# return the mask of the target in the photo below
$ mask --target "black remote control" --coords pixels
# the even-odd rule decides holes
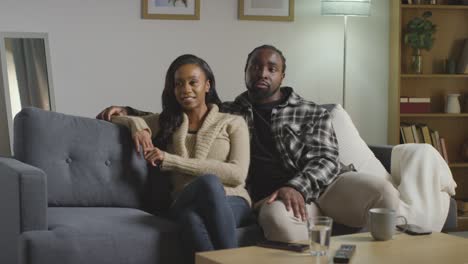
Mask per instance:
[[[356,245],[346,244],[342,244],[338,250],[337,250],[333,259],[334,263],[349,263],[355,251],[356,247]]]

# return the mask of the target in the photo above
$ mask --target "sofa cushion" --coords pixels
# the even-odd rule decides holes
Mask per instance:
[[[136,209],[120,208],[48,208],[49,222],[49,231],[34,231],[26,232],[21,235],[22,258],[27,258],[29,263],[94,264],[136,263],[140,264],[147,263],[155,264],[160,263],[182,263],[181,255],[179,248],[180,244],[176,225],[167,220]]]
[[[48,202],[50,206],[111,206],[141,208],[148,172],[146,162],[135,154],[130,135],[127,129],[108,122],[89,118],[79,117],[41,110],[36,108],[25,108],[15,117],[14,128],[14,152],[17,159],[23,162],[42,169],[47,176]]]
[[[368,146],[360,136],[350,117],[340,104],[334,106],[330,111],[332,119],[332,122],[338,142],[339,150],[339,157],[341,162],[346,165],[352,164],[357,171],[370,174],[390,180],[390,175],[379,160],[375,156]]]

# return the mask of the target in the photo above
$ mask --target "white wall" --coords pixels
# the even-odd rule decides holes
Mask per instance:
[[[292,86],[305,98],[321,103],[336,103],[341,101],[343,53],[343,17],[320,17],[320,0],[296,0],[296,17],[294,22],[267,22],[241,21],[237,19],[237,0],[201,0],[201,21],[188,21],[142,20],[140,14],[141,0],[0,0],[0,31],[48,32],[52,63],[52,71],[57,111],[72,114],[93,117],[101,109],[110,104],[127,105],[158,112],[165,71],[172,60],[184,53],[193,53],[202,57],[211,65],[216,75],[219,92],[223,100],[230,100],[244,90],[243,69],[247,54],[255,47],[264,43],[273,44],[283,51],[287,59],[287,76],[283,84]],[[367,143],[386,143],[387,125],[387,107],[389,8],[389,0],[372,0],[372,17],[364,18],[348,18],[347,81],[347,109]]]

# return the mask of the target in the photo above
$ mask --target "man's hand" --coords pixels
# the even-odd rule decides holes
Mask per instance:
[[[159,149],[155,147],[153,147],[153,148],[145,153],[145,157],[146,161],[154,166],[158,166],[159,165],[163,162],[164,158],[164,152]]]
[[[148,130],[137,131],[133,136],[134,144],[136,150],[139,155],[141,150],[144,157],[148,151],[151,151],[154,147],[153,142],[152,144],[151,136]]]
[[[97,119],[101,119],[106,121],[110,121],[112,116],[123,116],[128,115],[126,108],[122,106],[110,106],[101,111],[96,117]]]
[[[304,221],[307,219],[307,212],[304,199],[301,193],[291,187],[281,187],[268,197],[267,203],[269,204],[273,202],[278,199],[282,201],[285,205],[288,212],[292,209],[295,217],[300,218]]]

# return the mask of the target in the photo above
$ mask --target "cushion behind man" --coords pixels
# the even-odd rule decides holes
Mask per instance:
[[[339,149],[339,157],[341,162],[346,165],[353,164],[357,171],[366,173],[387,179],[391,181],[391,177],[380,161],[375,156],[368,146],[360,136],[350,117],[340,104],[339,104],[330,110],[332,119],[332,123],[337,137]]]

